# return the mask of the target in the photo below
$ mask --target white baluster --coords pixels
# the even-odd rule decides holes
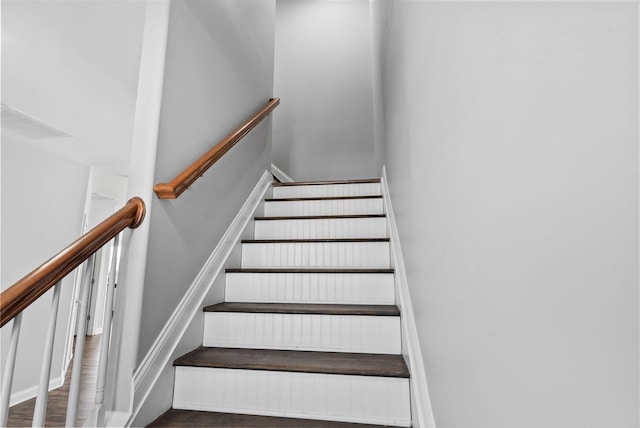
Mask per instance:
[[[21,325],[22,311],[14,317],[13,322],[9,348],[7,355],[7,360],[4,371],[0,400],[0,426],[7,426],[8,413],[12,382],[14,372],[18,341],[20,333]]]
[[[110,343],[113,308],[114,292],[116,284],[116,271],[119,257],[118,250],[120,235],[117,235],[113,242],[110,272],[108,284],[103,330],[103,338],[102,336],[96,387],[96,391],[95,406],[92,417],[92,425],[98,427],[104,427],[104,392],[106,380],[108,356]]]
[[[91,285],[91,278],[94,264],[95,254],[92,254],[84,266],[83,279],[81,283],[81,290],[79,302],[80,307],[79,322],[73,359],[73,366],[68,399],[65,427],[75,426],[78,404],[81,372],[86,330],[86,321],[88,304],[87,303],[88,292]]]
[[[59,304],[61,281],[54,286],[54,290],[48,331],[44,349],[44,356],[41,371],[40,378],[32,424],[33,427],[39,427],[44,426],[46,414],[47,404],[53,349]]]

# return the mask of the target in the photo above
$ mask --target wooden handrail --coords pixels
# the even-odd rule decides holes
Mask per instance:
[[[0,294],[0,327],[3,326],[76,268],[124,229],[138,227],[144,219],[145,213],[145,205],[143,200],[137,196],[127,202],[125,206],[113,214],[46,262],[31,272]]]
[[[154,190],[159,199],[175,199],[200,177],[219,159],[256,126],[276,108],[280,102],[280,98],[272,98],[266,105],[244,124],[238,128],[222,140],[168,183],[159,183],[154,186]]]

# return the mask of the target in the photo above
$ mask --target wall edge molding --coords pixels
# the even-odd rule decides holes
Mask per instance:
[[[408,363],[411,374],[410,391],[414,395],[416,406],[416,413],[419,420],[414,422],[417,427],[436,428],[427,382],[426,374],[419,342],[413,309],[411,301],[408,281],[406,273],[405,264],[400,242],[399,234],[392,205],[386,172],[386,166],[383,165],[381,183],[384,205],[389,228],[391,257],[395,270],[395,278],[401,313],[402,340],[406,343],[408,358]]]
[[[285,173],[282,170],[272,163],[271,166],[271,172],[276,178],[282,182],[294,182],[295,180]]]

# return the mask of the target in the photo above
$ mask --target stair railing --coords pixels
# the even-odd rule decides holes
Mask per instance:
[[[245,123],[231,133],[198,159],[169,182],[165,183],[159,183],[154,186],[154,190],[159,199],[176,199],[181,194],[208,170],[218,160],[265,118],[280,104],[280,98],[273,98],[251,118]]]
[[[0,426],[6,426],[14,371],[17,347],[20,333],[22,314],[24,310],[46,292],[53,287],[53,298],[33,420],[33,426],[44,426],[46,414],[52,355],[62,279],[81,265],[82,277],[79,301],[80,308],[79,319],[85,321],[87,314],[87,300],[90,283],[91,270],[96,252],[110,241],[114,241],[113,251],[115,255],[119,246],[120,233],[127,228],[136,228],[143,222],[145,214],[145,203],[140,197],[133,197],[123,207],[43,264],[21,279],[0,294],[0,328],[13,319],[10,342],[3,374],[0,395]],[[96,405],[102,406],[107,363],[111,334],[112,309],[116,282],[115,274],[118,257],[113,256],[107,294],[103,333],[100,352],[96,393]],[[65,426],[75,426],[78,404],[86,322],[80,322],[78,326]]]

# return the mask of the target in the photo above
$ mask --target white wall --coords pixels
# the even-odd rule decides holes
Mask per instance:
[[[638,16],[637,3],[437,3],[402,1],[378,2],[374,6],[381,16],[374,23],[381,45],[381,86],[375,101],[384,103],[385,162],[404,253],[435,417],[438,427],[637,427],[638,423]]]
[[[68,134],[73,137],[24,141],[38,149],[88,165],[99,166],[116,173],[127,174],[129,169],[131,138],[146,0],[129,0],[125,1],[103,0],[82,1],[72,0],[3,0],[2,8],[2,102]]]
[[[3,135],[1,148],[2,198],[1,202],[2,288],[4,290],[75,240],[80,234],[89,173],[88,167],[32,148],[24,144],[16,142]],[[24,399],[33,397],[38,381],[53,291],[49,291],[25,311],[22,322],[21,339],[19,343],[12,396]],[[56,331],[51,376],[62,382],[66,366],[65,349],[71,318],[73,283],[74,274],[70,274],[63,282]],[[5,354],[9,341],[11,322],[2,329],[3,368]]]
[[[167,182],[234,129],[245,122],[273,96],[273,65],[275,1],[259,1],[215,2],[190,0],[171,2],[165,73],[155,174],[155,182]],[[195,277],[265,170],[269,170],[271,153],[271,119],[267,118],[234,147],[188,190],[175,200],[159,200],[155,196],[147,202],[151,207],[149,222],[149,247],[147,258],[138,352],[138,363],[143,359]],[[169,387],[155,405],[166,410],[170,405],[172,391]],[[220,300],[224,292],[219,289]]]
[[[112,199],[116,201],[116,208],[119,208],[125,204],[127,197],[128,177],[114,174],[92,167],[91,172],[90,186],[91,184],[91,193],[101,195]]]
[[[366,178],[379,176],[375,164],[373,136],[372,85],[369,21],[369,6],[367,1],[278,0],[276,15],[275,79],[274,84],[275,95],[282,99],[282,103],[274,118],[273,163],[295,180]]]
[[[69,134],[66,138],[29,139],[3,123],[2,151],[9,150],[9,140],[32,148],[29,155],[24,147],[18,159],[3,156],[2,210],[25,209],[29,214],[19,217],[2,218],[2,242],[5,247],[2,256],[2,284],[7,286],[78,237],[81,231],[82,214],[89,208],[85,195],[89,174],[87,165],[98,168],[105,174],[127,174],[129,170],[130,146],[146,0],[121,1],[105,0],[84,1],[66,0],[27,1],[5,0],[2,5],[2,103]],[[71,283],[67,283],[61,298],[62,302],[52,377],[60,376],[59,347],[64,343],[69,311],[67,300],[71,300]],[[30,251],[21,253],[11,249],[16,243],[12,234],[24,231],[28,219],[32,220],[26,242]],[[16,379],[14,391],[32,384],[39,371],[31,367],[24,380]],[[23,335],[41,344],[44,332],[34,333],[25,325]],[[41,184],[21,179],[23,172],[36,170]],[[30,353],[28,357],[18,360],[27,367],[40,353]],[[28,202],[22,203],[10,192],[4,193],[7,188],[15,189]],[[40,240],[41,225],[50,225],[52,230]],[[46,296],[38,307],[48,312],[50,297]],[[32,166],[27,159],[36,159]],[[75,197],[82,201],[77,207]]]
[[[96,265],[94,273],[94,280],[91,284],[90,299],[88,312],[90,319],[87,323],[86,335],[94,335],[101,334],[103,330],[103,324],[105,309],[106,294],[110,267],[110,256],[113,245],[113,241],[105,245],[96,255]],[[92,193],[91,197],[90,210],[88,218],[88,224],[90,229],[96,226],[115,212],[116,204],[116,200],[107,198],[100,194]]]
[[[100,168],[91,168],[89,181],[88,202],[85,208],[88,220],[88,229],[94,228],[126,203],[128,177],[111,173]],[[87,335],[102,334],[106,293],[110,267],[109,258],[111,251],[112,243],[108,243],[97,255],[97,271],[95,281],[92,285],[91,300],[89,311],[91,319],[88,324]]]

